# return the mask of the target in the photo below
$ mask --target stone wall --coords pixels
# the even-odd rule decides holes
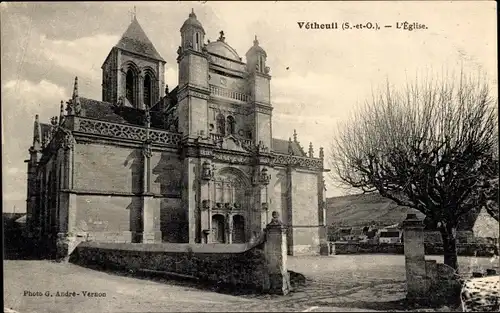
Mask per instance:
[[[128,148],[97,144],[76,144],[74,154],[74,189],[98,191],[109,192],[136,193],[142,192],[142,179],[143,167],[142,154],[140,149]]]
[[[152,221],[156,241],[187,242],[187,222],[185,214],[182,210],[180,198],[181,194],[181,163],[176,153],[153,151],[151,162],[152,175],[151,180],[151,195],[147,201],[141,197],[144,188],[143,183],[143,175],[144,167],[142,149],[91,143],[77,143],[74,149],[74,191],[76,200],[71,209],[75,218],[74,225],[69,226],[69,232],[80,234],[89,240],[108,242],[137,242],[141,241],[140,235],[144,229],[142,213],[146,201],[153,214]]]
[[[291,223],[288,230],[293,238],[289,252],[293,255],[309,254],[319,254],[320,250],[320,242],[326,239],[326,235],[321,231],[320,218],[318,214],[318,178],[317,173],[309,172],[298,170],[294,170],[291,174],[291,208],[288,208],[289,219],[287,220]],[[321,234],[323,238],[319,238]]]
[[[111,270],[146,271],[153,271],[171,273],[195,278],[218,285],[229,285],[250,288],[258,292],[286,294],[290,291],[290,278],[287,269],[286,241],[285,228],[277,216],[277,212],[273,212],[273,219],[264,233],[250,243],[240,244],[186,244],[164,243],[160,244],[83,242],[78,245],[70,257],[70,261],[77,264]]]
[[[373,253],[404,254],[404,244],[400,243],[390,244],[378,244],[360,243],[338,242],[330,243],[332,252],[332,254],[368,254]],[[457,244],[457,254],[461,256],[490,256],[494,254],[498,255],[498,247],[494,244],[476,244],[473,243],[469,244]],[[424,246],[426,255],[442,255],[444,253],[442,244],[437,244],[425,243]]]
[[[132,244],[85,242],[80,244],[70,258],[71,262],[82,265],[96,265],[103,269],[118,270],[149,270],[179,274],[195,277],[203,281],[207,281],[219,284],[226,284],[254,288],[258,290],[264,290],[268,288],[266,260],[262,246],[250,247],[244,244],[233,245],[215,244]]]
[[[182,169],[182,162],[177,154],[159,151],[153,151],[151,158],[151,192],[156,195],[160,195],[166,197],[179,198],[181,197]]]
[[[319,254],[320,250],[320,227],[297,227],[291,226],[288,231],[293,234],[293,244],[291,254],[294,255],[315,255]]]

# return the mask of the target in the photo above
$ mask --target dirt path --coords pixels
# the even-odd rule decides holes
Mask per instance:
[[[396,302],[404,298],[404,258],[400,256],[376,255],[309,257],[289,257],[289,269],[306,275],[306,284],[287,296],[255,295],[244,295],[238,296],[211,291],[197,287],[195,283],[168,279],[143,279],[96,271],[71,264],[57,263],[46,261],[4,261],[4,298],[5,306],[21,313],[35,312],[39,313],[104,312],[176,312],[195,311],[199,312],[216,311],[275,311],[320,312],[394,310],[401,309]],[[63,295],[67,292],[76,294],[73,296],[58,296],[57,292]],[[480,259],[473,262],[484,263],[488,260]],[[470,264],[470,259],[461,261]]]

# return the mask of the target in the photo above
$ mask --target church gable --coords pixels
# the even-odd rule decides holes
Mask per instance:
[[[230,135],[224,139],[221,144],[221,146],[223,149],[235,151],[244,152],[248,152],[248,151],[244,149],[241,142],[232,135]]]

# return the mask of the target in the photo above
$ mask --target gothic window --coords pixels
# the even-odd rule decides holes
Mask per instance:
[[[226,132],[225,133],[226,127],[225,122],[225,118],[222,114],[218,114],[216,119],[217,129],[217,133],[224,136]]]
[[[135,98],[136,92],[136,76],[132,69],[128,69],[126,76],[126,97],[130,104],[131,104],[136,107],[136,96]]]
[[[228,116],[227,119],[228,134],[234,135],[236,131],[235,129],[236,123],[234,117],[230,116]]]
[[[149,107],[151,107],[152,106],[151,101],[152,86],[152,82],[151,78],[149,74],[146,74],[144,78],[144,83],[143,90],[144,98],[143,96],[144,104]]]

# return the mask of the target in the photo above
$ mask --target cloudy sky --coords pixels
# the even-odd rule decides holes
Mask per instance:
[[[416,74],[459,69],[461,65],[467,69],[485,71],[493,89],[497,90],[496,23],[496,3],[492,1],[476,2],[375,2],[183,2],[29,3],[1,3],[1,40],[3,180],[4,210],[9,210],[15,204],[18,209],[24,209],[26,196],[26,160],[32,139],[32,126],[35,113],[40,115],[42,121],[48,121],[51,116],[58,115],[59,102],[70,97],[74,77],[78,76],[80,84],[80,95],[101,100],[101,65],[110,50],[118,41],[130,22],[130,13],[135,5],[138,20],[166,62],[166,81],[171,89],[177,85],[176,51],[180,41],[180,27],[193,7],[207,34],[206,39],[216,40],[220,30],[224,30],[226,40],[242,57],[251,45],[254,37],[258,36],[261,45],[267,52],[272,77],[273,137],[288,139],[296,128],[299,140],[306,149],[311,140],[317,154],[319,146],[329,147],[336,123],[341,120],[359,103],[370,97],[372,91],[387,79],[392,83],[397,84]],[[320,23],[341,22],[392,24],[399,22],[416,22],[427,25],[427,30],[406,31],[393,28],[378,31],[360,30],[314,30],[300,29],[297,22],[316,22]],[[328,196],[341,195],[342,191],[329,184]]]

